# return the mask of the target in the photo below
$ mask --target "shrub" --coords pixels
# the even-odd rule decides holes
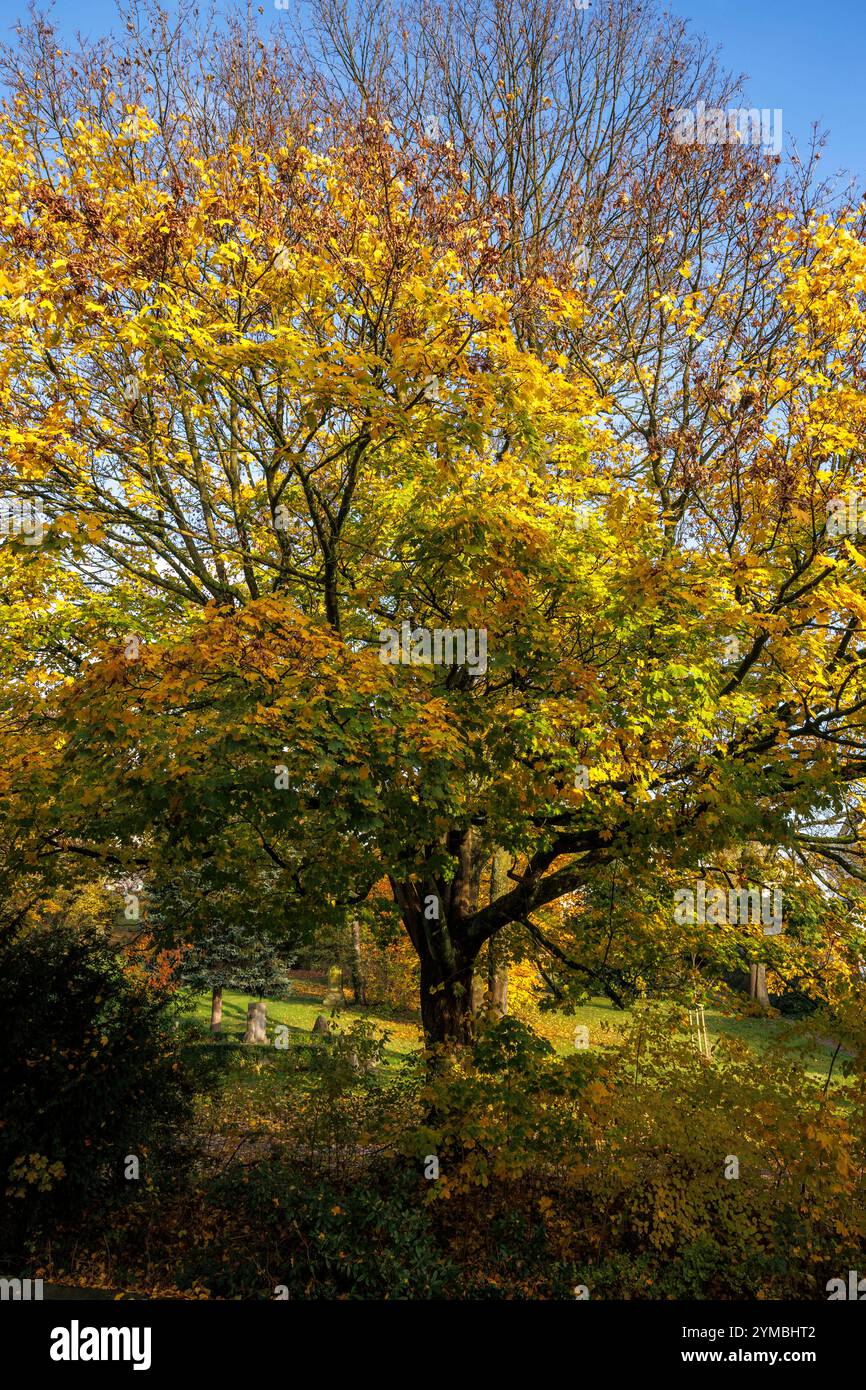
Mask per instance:
[[[234,1169],[207,1188],[206,1199],[211,1217],[224,1212],[218,1258],[213,1247],[191,1247],[178,1279],[182,1285],[206,1286],[213,1297],[273,1298],[278,1285],[286,1291],[280,1296],[295,1299],[460,1297],[462,1283],[459,1269],[437,1243],[433,1217],[416,1171],[390,1165],[367,1171],[363,1181],[300,1180],[293,1163],[270,1162]]]
[[[183,1061],[185,1035],[175,1020],[170,986],[125,968],[124,959],[101,934],[59,927],[33,931],[0,947],[0,1175],[16,1229],[26,1227],[50,1211],[57,1218],[93,1194],[127,1191],[139,1185],[125,1181],[128,1155],[139,1159],[139,1182],[150,1185],[179,1160],[174,1134],[189,1118],[195,1090],[207,1084],[204,1071],[193,1077]]]
[[[710,1062],[699,1055],[674,1009],[644,1011],[613,1053],[553,1058],[508,1019],[483,1037],[474,1055],[437,1070],[427,1088],[428,1120],[411,1136],[410,1152],[438,1156],[441,1177],[429,1186],[445,1247],[460,1264],[479,1296],[559,1296],[570,1280],[588,1285],[591,1298],[820,1298],[828,1278],[861,1265],[866,1251],[866,1179],[861,1092],[857,1084],[828,1091],[805,1071],[802,1058],[782,1046],[757,1055],[736,1038],[720,1039]]]

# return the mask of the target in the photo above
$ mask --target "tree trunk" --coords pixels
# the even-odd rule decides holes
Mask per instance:
[[[217,1035],[221,1033],[222,1010],[222,985],[213,987],[212,994],[211,1025],[211,1030],[212,1034]]]
[[[422,1025],[428,1046],[443,1045],[448,1047],[471,1043],[474,1036],[474,1020],[472,1010],[472,991],[473,961],[469,960],[458,961],[456,967],[446,976],[437,960],[425,950],[420,959]]]
[[[485,1003],[485,992],[483,980],[476,972],[473,976],[471,992],[471,1008],[473,1016],[477,1018],[483,1010]]]
[[[266,1022],[266,1013],[267,1005],[265,1000],[249,1001],[246,1030],[243,1042],[255,1044],[267,1043]]]
[[[749,970],[750,979],[749,986],[749,997],[765,1008],[770,1008],[770,1001],[766,981],[766,965],[761,963],[750,963]]]
[[[427,1046],[453,1048],[472,1043],[475,1034],[473,1006],[473,968],[481,943],[476,939],[470,943],[466,924],[476,910],[480,877],[480,864],[476,849],[477,834],[472,826],[450,836],[448,846],[459,862],[459,870],[449,885],[436,878],[402,884],[390,880],[407,932],[419,956],[421,1017]]]
[[[503,958],[502,943],[495,936],[490,938],[488,945],[488,986],[489,1006],[497,1016],[502,1017],[507,1013],[508,981],[508,962]],[[503,850],[497,848],[494,853],[490,883],[490,902],[494,902],[507,891],[507,859]]]
[[[364,976],[361,949],[360,921],[356,918],[352,921],[352,985],[355,1004],[367,1008],[367,1001],[366,982]]]
[[[494,936],[489,942],[488,953],[488,986],[489,1006],[498,1017],[503,1017],[507,1014],[508,984],[508,965],[499,959],[499,944]]]

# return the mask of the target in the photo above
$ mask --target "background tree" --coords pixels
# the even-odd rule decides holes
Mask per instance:
[[[148,897],[148,929],[156,941],[183,944],[178,978],[188,987],[212,992],[211,1033],[221,1033],[223,993],[224,987],[255,995],[260,1002],[266,996],[283,998],[292,990],[290,971],[295,959],[279,936],[272,920],[274,905],[268,893],[273,891],[273,875],[259,876],[255,896],[228,886],[216,887],[199,871],[192,869],[178,872],[169,883],[158,883]]]

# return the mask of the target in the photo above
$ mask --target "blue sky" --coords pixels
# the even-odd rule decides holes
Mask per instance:
[[[752,0],[668,0],[672,9],[692,21],[721,51],[725,67],[747,75],[750,105],[782,109],[785,131],[805,146],[814,119],[831,132],[824,163],[831,173],[842,167],[852,170],[866,190],[866,80],[863,69],[866,40],[866,0]],[[57,0],[53,10],[62,31],[97,35],[112,24],[115,12],[111,0]],[[26,10],[26,0],[0,0],[0,32],[7,31]],[[267,19],[278,16],[269,0],[258,0],[265,5]],[[174,9],[173,0],[162,0],[168,10]]]
[[[866,0],[762,0],[758,3],[746,3],[742,0],[671,0],[670,9],[692,20],[695,28],[705,33],[714,44],[720,44],[724,65],[736,74],[747,74],[750,105],[782,109],[786,135],[793,134],[802,148],[806,148],[813,120],[831,133],[823,160],[831,173],[844,166],[858,176],[861,192],[866,188],[866,81],[863,70],[866,45]]]

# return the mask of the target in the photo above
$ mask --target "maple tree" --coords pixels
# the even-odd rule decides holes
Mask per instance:
[[[572,243],[534,240],[531,260],[515,262],[513,204],[487,185],[480,199],[454,141],[411,140],[378,113],[326,114],[314,127],[302,102],[280,128],[198,129],[192,115],[125,100],[123,82],[98,72],[74,119],[55,131],[31,89],[4,116],[0,171],[0,427],[8,492],[44,510],[63,623],[78,609],[73,651],[40,647],[40,670],[14,687],[28,709],[27,740],[6,775],[13,822],[33,836],[33,862],[88,856],[94,864],[155,867],[197,854],[228,874],[263,861],[277,869],[281,910],[311,923],[346,916],[384,877],[420,961],[422,1019],[431,1042],[472,1036],[472,973],[484,943],[562,902],[579,937],[582,895],[613,864],[690,876],[710,853],[747,843],[791,847],[859,874],[856,814],[863,763],[863,567],[855,539],[828,525],[832,502],[862,486],[865,251],[859,215],[804,210],[753,152],[666,150],[678,196],[638,199],[632,210],[651,275],[590,275]],[[486,634],[484,662],[385,661],[383,632]],[[52,627],[52,599],[20,593],[14,621]],[[711,159],[715,184],[704,228],[690,195]],[[508,859],[492,902],[479,898],[482,874],[496,852]]]
[[[799,163],[735,141],[708,146],[676,139],[696,101],[721,108],[744,98],[682,21],[628,0],[564,8],[553,0],[448,0],[443,4],[309,0],[299,34],[284,11],[267,40],[253,11],[199,29],[194,6],[176,22],[148,0],[130,0],[124,36],[70,48],[35,14],[0,60],[0,567],[0,957],[4,965],[3,1181],[14,1209],[0,1252],[7,1267],[152,1297],[817,1298],[856,1285],[864,1250],[863,780],[864,776],[864,389],[866,209],[819,180],[820,140]],[[187,991],[213,990],[211,1031],[219,1031],[222,987],[282,994],[289,961],[303,965],[269,1048],[262,1005],[251,1005],[244,1047],[214,1047]],[[359,1008],[303,1040],[328,970],[325,1011],[342,1000],[341,967]]]

